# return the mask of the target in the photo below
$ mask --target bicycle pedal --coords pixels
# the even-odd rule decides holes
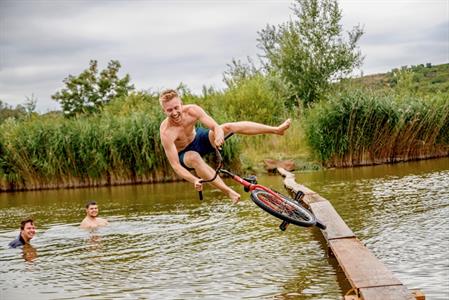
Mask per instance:
[[[279,227],[281,231],[285,231],[287,228],[289,224],[288,222],[284,221],[279,225]]]
[[[298,191],[295,196],[294,199],[296,201],[299,203],[301,203],[302,199],[305,195],[302,191]]]

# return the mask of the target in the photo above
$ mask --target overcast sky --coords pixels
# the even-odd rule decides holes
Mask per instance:
[[[138,90],[157,90],[174,87],[183,82],[196,93],[200,93],[203,85],[224,88],[221,75],[233,58],[246,60],[247,55],[254,58],[261,52],[257,48],[257,32],[268,24],[277,25],[287,21],[292,14],[291,7],[292,1],[261,0],[157,1],[144,0],[124,1],[28,0],[0,0],[0,99],[13,106],[24,103],[27,97],[37,97],[37,111],[44,112],[60,108],[50,96],[63,87],[62,80],[70,74],[77,75],[87,68],[91,58],[99,61],[99,69],[104,69],[112,58],[122,63],[120,77],[127,73]],[[343,27],[349,31],[356,24],[364,25],[365,32],[359,44],[365,59],[362,69],[364,74],[383,73],[400,66],[424,63],[440,64],[449,62],[449,0],[339,0],[340,7],[343,11]]]

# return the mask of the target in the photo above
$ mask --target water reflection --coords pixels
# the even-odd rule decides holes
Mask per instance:
[[[33,262],[37,257],[37,251],[33,246],[29,244],[25,244],[23,247],[22,252],[22,257],[26,260],[24,261]]]
[[[87,245],[86,249],[89,251],[95,251],[100,250],[103,248],[101,235],[97,232],[97,229],[93,229],[89,231],[89,236],[87,239]]]

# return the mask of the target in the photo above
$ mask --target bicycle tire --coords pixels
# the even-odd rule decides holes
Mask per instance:
[[[279,193],[275,192],[276,196],[264,190],[260,189],[256,189],[252,191],[250,196],[253,202],[261,208],[270,214],[280,219],[289,223],[304,227],[308,227],[316,225],[316,219],[314,215],[307,209],[303,207],[298,203],[292,199]]]

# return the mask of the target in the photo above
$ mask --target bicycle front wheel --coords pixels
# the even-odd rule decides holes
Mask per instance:
[[[251,199],[261,208],[272,215],[280,219],[285,221],[299,226],[308,227],[312,226],[316,224],[316,219],[314,215],[309,210],[302,206],[297,202],[290,198],[276,192],[271,193],[261,189],[257,189],[251,192]]]

